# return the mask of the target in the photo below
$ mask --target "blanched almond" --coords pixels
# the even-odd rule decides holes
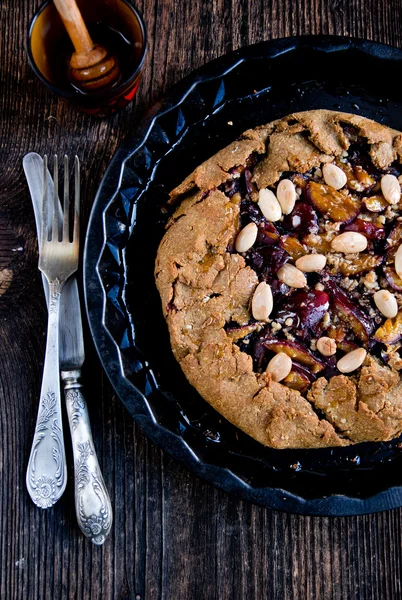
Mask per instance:
[[[266,372],[271,374],[273,381],[278,382],[284,380],[290,372],[292,368],[292,360],[286,353],[280,352],[273,357],[267,365]]]
[[[267,189],[261,189],[259,192],[259,199],[258,204],[262,213],[267,220],[271,222],[275,222],[279,220],[282,216],[282,210],[280,205],[275,195],[271,190]]]
[[[298,288],[302,288],[307,285],[307,281],[305,276],[303,272],[299,269],[293,265],[287,263],[278,270],[277,275],[278,279],[290,287]]]
[[[367,238],[363,235],[357,232],[348,231],[341,234],[337,236],[332,240],[331,245],[332,249],[336,252],[347,253],[352,253],[364,251],[367,247]]]
[[[395,176],[391,174],[386,174],[381,179],[381,188],[383,195],[389,204],[393,205],[398,203],[400,199],[401,195],[401,191],[400,184],[398,180]]]
[[[265,282],[261,282],[256,288],[252,300],[252,314],[255,319],[259,321],[267,321],[270,314],[271,314],[273,307],[273,298],[271,289],[269,285]]]
[[[394,259],[395,269],[400,278],[401,276],[402,278],[402,243],[398,248]]]
[[[337,350],[337,345],[335,340],[331,338],[323,336],[317,340],[317,348],[320,353],[324,356],[331,356],[335,354]]]
[[[362,365],[365,359],[367,353],[365,349],[359,348],[350,352],[345,355],[337,362],[337,366],[338,370],[342,373],[348,373],[352,372],[358,368]]]
[[[323,166],[322,170],[325,183],[336,190],[338,190],[345,186],[347,182],[347,177],[344,171],[337,166],[331,163],[328,163]]]
[[[277,187],[276,193],[278,201],[281,207],[283,214],[287,215],[291,213],[295,205],[296,199],[297,198],[296,189],[294,184],[291,180],[287,179],[282,179],[279,183]]]
[[[373,298],[376,305],[379,311],[387,318],[394,318],[398,312],[398,308],[397,301],[395,297],[392,293],[387,290],[379,290],[374,294]]]
[[[255,242],[257,237],[258,229],[255,223],[250,223],[244,227],[239,233],[236,239],[235,248],[237,252],[245,252],[251,248]]]
[[[327,258],[322,254],[310,254],[301,257],[296,260],[295,264],[297,268],[304,272],[310,273],[311,272],[316,272],[321,270],[325,267]]]

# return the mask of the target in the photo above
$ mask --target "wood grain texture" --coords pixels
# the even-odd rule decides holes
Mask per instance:
[[[115,512],[113,533],[104,547],[94,547],[79,533],[74,514],[72,472],[65,496],[51,511],[41,511],[32,504],[25,489],[25,472],[34,428],[44,351],[46,315],[38,272],[34,218],[20,160],[29,151],[79,153],[83,166],[82,190],[84,226],[104,170],[121,140],[135,128],[141,114],[175,82],[197,67],[227,51],[262,40],[297,34],[346,34],[402,46],[402,0],[305,0],[301,3],[290,0],[139,0],[138,6],[145,19],[149,35],[149,49],[141,89],[135,102],[108,121],[98,121],[74,112],[43,88],[30,70],[23,45],[28,22],[39,4],[37,0],[4,0],[0,5],[0,488],[0,598],[7,600],[208,600],[223,599],[316,600],[400,600],[402,568],[401,523],[402,509],[371,516],[347,518],[307,518],[272,512],[235,499],[193,476],[146,439],[113,393],[103,373],[88,334],[85,373],[94,438]]]

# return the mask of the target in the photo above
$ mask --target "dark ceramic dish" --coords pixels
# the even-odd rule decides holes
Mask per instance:
[[[244,130],[296,111],[323,108],[359,113],[402,131],[402,99],[395,82],[395,73],[402,65],[402,51],[388,46],[338,37],[301,37],[266,42],[239,50],[206,65],[179,83],[164,100],[142,122],[133,137],[125,141],[111,162],[98,193],[91,216],[85,251],[85,284],[87,308],[92,333],[103,365],[116,391],[133,417],[150,438],[196,473],[222,489],[270,508],[305,514],[328,515],[354,515],[402,506],[402,442],[398,439],[388,443],[367,443],[341,449],[307,450],[276,450],[265,448],[231,425],[209,406],[187,382],[172,354],[153,274],[156,251],[165,228],[167,193],[201,162],[229,143]]]

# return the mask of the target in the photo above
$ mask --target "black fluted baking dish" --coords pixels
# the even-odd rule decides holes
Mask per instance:
[[[205,65],[177,84],[161,103],[157,104],[140,123],[132,136],[125,140],[113,158],[100,187],[91,214],[84,255],[84,280],[87,309],[92,335],[104,368],[119,396],[131,414],[148,436],[198,475],[224,490],[269,508],[304,514],[327,515],[363,514],[402,506],[402,439],[384,443],[366,443],[344,448],[305,450],[277,450],[265,448],[229,423],[204,401],[188,383],[173,357],[153,275],[156,251],[163,234],[168,213],[166,206],[168,192],[177,185],[201,162],[228,144],[245,130],[297,111],[324,108],[360,114],[402,131],[402,97],[394,78],[402,66],[402,50],[366,41],[341,37],[307,36],[265,42],[238,50]]]

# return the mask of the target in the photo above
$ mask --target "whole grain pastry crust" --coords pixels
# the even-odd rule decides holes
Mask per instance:
[[[240,204],[227,196],[221,187],[253,156],[257,158],[249,191],[253,201],[258,200],[258,191],[264,188],[273,188],[286,172],[305,174],[342,158],[356,140],[364,145],[375,169],[385,170],[402,159],[402,133],[360,116],[324,110],[316,110],[294,114],[244,133],[238,139],[195,169],[169,196],[177,207],[169,222],[157,254],[155,276],[169,330],[173,352],[187,378],[203,397],[227,419],[264,445],[279,448],[312,448],[347,445],[364,441],[389,440],[402,432],[402,389],[398,370],[402,365],[395,351],[387,365],[369,351],[361,369],[349,375],[339,373],[331,377],[318,376],[304,394],[274,381],[269,373],[256,369],[253,358],[238,342],[235,332],[227,324],[248,327],[250,334],[260,331],[262,325],[250,319],[250,304],[259,276],[242,255],[233,251],[233,245],[240,228]]]

